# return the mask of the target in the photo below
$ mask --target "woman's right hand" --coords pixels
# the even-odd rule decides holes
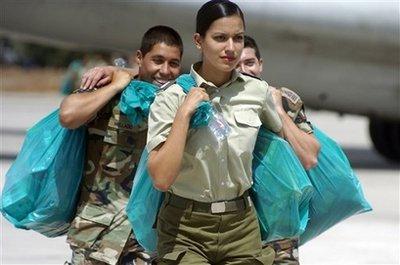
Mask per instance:
[[[183,103],[180,107],[178,111],[185,115],[185,116],[190,117],[195,113],[196,109],[201,102],[203,101],[207,101],[209,100],[209,96],[204,88],[199,87],[195,87],[190,90],[185,99]]]

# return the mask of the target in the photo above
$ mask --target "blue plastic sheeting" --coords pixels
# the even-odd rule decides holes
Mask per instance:
[[[148,119],[149,112],[150,106],[153,102],[156,94],[159,88],[151,83],[146,82],[137,80],[133,80],[127,86],[122,93],[119,105],[121,111],[128,116],[133,125],[137,125]]]
[[[134,182],[132,190],[126,210],[128,218],[134,229],[135,236],[139,243],[148,251],[153,252],[156,250],[157,238],[157,232],[154,226],[156,222],[157,214],[164,198],[164,194],[153,187],[152,181],[147,169],[148,153],[146,149],[145,149],[142,154],[134,179]]]
[[[59,122],[59,111],[57,110],[40,121],[28,131],[21,150],[13,164],[6,174],[6,179],[1,198],[1,211],[5,218],[18,228],[34,230],[48,237],[54,237],[64,234],[69,227],[71,219],[76,211],[77,196],[83,171],[86,142],[86,128],[80,128],[73,131],[62,127]]]
[[[315,191],[310,203],[309,213],[310,219],[306,229],[300,238],[300,243],[303,244],[317,236],[339,222],[355,214],[371,211],[372,209],[370,205],[365,198],[359,181],[352,169],[346,156],[338,144],[317,128],[314,128],[314,133],[320,144],[321,148],[318,158],[318,165],[307,172]]]
[[[297,237],[304,232],[308,219],[308,209],[313,190],[311,183],[296,155],[288,143],[276,134],[261,127],[257,139],[253,155],[253,174],[252,199],[256,208],[260,224],[262,240],[267,242],[280,239]]]

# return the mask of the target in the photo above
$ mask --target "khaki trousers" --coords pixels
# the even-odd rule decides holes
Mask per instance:
[[[160,210],[157,223],[158,235],[158,244],[159,264],[188,264],[192,265],[201,264],[229,265],[238,264],[249,264],[253,265],[260,264],[273,264],[275,253],[272,247],[268,247],[262,248],[260,231],[254,207],[248,207],[242,211],[216,214],[192,211],[192,206],[188,204],[182,209],[168,204],[168,196],[167,196]]]

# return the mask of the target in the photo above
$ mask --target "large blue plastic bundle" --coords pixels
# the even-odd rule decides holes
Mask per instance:
[[[163,193],[155,189],[147,170],[148,153],[145,148],[142,155],[134,177],[134,183],[126,209],[127,216],[134,230],[135,236],[138,241],[146,250],[151,252],[155,251],[157,238],[156,229],[152,227],[156,220],[157,213],[163,199]],[[127,116],[134,126],[139,124],[148,117],[150,108],[155,98],[158,87],[150,83],[137,80],[132,80],[122,93],[119,105],[122,112]]]
[[[157,91],[158,91],[158,87],[150,83],[142,81],[137,80],[133,80],[127,86],[122,93],[120,101],[119,106],[122,112],[127,115],[129,119],[133,125],[139,125],[142,121],[147,120],[149,113],[150,106],[153,102]]]
[[[344,153],[338,144],[317,128],[314,128],[314,133],[320,144],[321,148],[318,158],[318,165],[307,172],[315,191],[310,203],[310,219],[306,229],[300,238],[300,243],[303,244],[320,234],[339,222],[355,214],[366,212],[372,210],[370,205],[365,198],[359,181],[352,169]]]
[[[66,232],[76,209],[77,196],[83,171],[86,142],[86,128],[71,130],[62,127],[59,122],[59,111],[57,110],[40,121],[28,131],[22,147],[16,159],[6,174],[6,179],[1,198],[1,211],[5,218],[18,228],[31,229],[49,237],[59,236]]]
[[[256,208],[260,224],[262,239],[267,242],[284,238],[298,237],[303,233],[306,227],[308,219],[308,212],[309,202],[313,192],[313,188],[301,164],[289,144],[283,139],[272,132],[261,127],[257,139],[253,155],[253,175],[252,198]]]
[[[156,223],[157,214],[164,198],[164,194],[153,187],[153,184],[147,169],[148,153],[145,148],[142,154],[135,176],[132,190],[126,210],[128,218],[134,229],[136,239],[146,250],[152,252],[156,250],[157,236],[156,228],[152,226]]]

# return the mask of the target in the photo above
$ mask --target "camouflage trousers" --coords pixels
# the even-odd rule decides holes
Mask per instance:
[[[298,238],[293,238],[295,239],[285,239],[273,241],[267,243],[263,245],[263,248],[270,247],[274,248],[276,255],[275,253],[274,265],[299,265],[298,244]]]
[[[154,262],[155,258],[144,252],[144,249],[138,244],[136,240],[133,242],[127,242],[131,244],[125,251],[125,248],[120,258],[116,264],[121,265],[150,265],[155,264]],[[72,248],[73,251],[72,256],[71,265],[108,265],[108,263],[94,259],[90,257],[90,252],[83,249],[76,248]],[[132,244],[136,244],[137,249],[135,252]]]
[[[67,240],[72,250],[72,265],[101,265],[136,264],[145,265],[152,264],[154,257],[145,252],[135,238],[130,224],[124,209],[116,214],[109,212],[104,208],[88,204],[86,204],[78,210],[78,212],[72,223],[67,236]]]

